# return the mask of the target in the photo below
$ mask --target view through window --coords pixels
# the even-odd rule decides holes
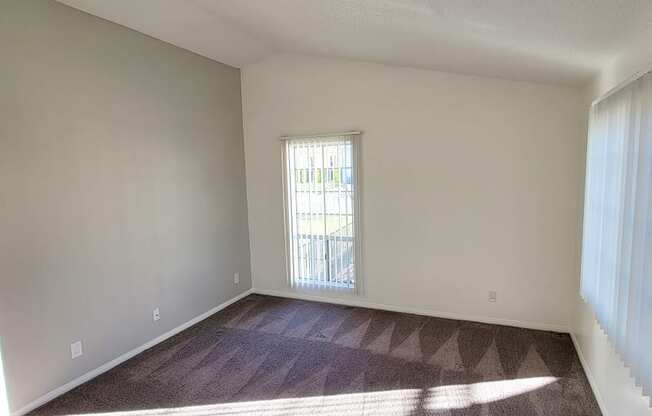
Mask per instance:
[[[358,222],[356,157],[357,153],[356,134],[336,136],[290,139],[284,141],[286,231],[287,235],[287,262],[290,285],[297,286],[351,289],[356,289],[356,267],[358,257],[357,228]]]

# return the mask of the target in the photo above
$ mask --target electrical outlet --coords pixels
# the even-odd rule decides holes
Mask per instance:
[[[82,341],[78,341],[73,343],[72,343],[70,347],[71,351],[71,359],[75,359],[83,355]]]
[[[160,319],[160,312],[159,308],[155,308],[153,311],[153,321],[159,321]]]
[[[235,285],[239,285],[240,280],[239,275],[239,273],[234,273],[234,283]]]
[[[489,291],[488,294],[488,301],[492,303],[495,303],[497,300],[497,292],[495,291]]]

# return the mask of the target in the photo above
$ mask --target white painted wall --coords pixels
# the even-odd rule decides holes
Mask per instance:
[[[619,53],[615,59],[611,61],[609,65],[605,66],[591,84],[587,88],[587,92],[591,99],[595,99],[616,86],[625,82],[632,77],[644,71],[648,71],[652,69],[652,53],[650,47],[650,39],[652,39],[652,26],[648,26],[647,31],[647,36],[641,36],[635,41],[629,42],[627,47]]]
[[[243,68],[242,81],[248,204],[253,281],[255,289],[290,293],[285,279],[279,135],[362,129],[362,216],[365,301],[476,319],[505,321],[528,326],[567,329],[577,287],[578,242],[583,167],[585,124],[582,90],[349,61],[286,55],[278,56]],[[498,303],[487,301],[488,290],[498,291]]]
[[[606,416],[652,416],[652,407],[650,407],[650,398],[643,396],[640,388],[635,386],[629,370],[625,366],[597,322],[591,307],[582,300],[578,293],[575,302],[575,312],[571,323],[573,336],[576,342],[576,346],[582,359],[596,395]],[[652,68],[652,55],[649,51],[649,45],[645,44],[645,50],[639,45],[631,45],[629,53],[625,52],[599,75],[593,84],[588,86],[586,92],[586,110],[587,114],[592,101],[616,86],[627,80],[635,74]]]
[[[649,398],[643,396],[641,388],[636,387],[628,369],[624,365],[604,333],[595,320],[593,312],[589,305],[578,298],[572,331],[577,346],[593,388],[603,410],[604,416],[652,416]]]

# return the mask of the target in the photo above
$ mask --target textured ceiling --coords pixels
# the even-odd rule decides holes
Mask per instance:
[[[587,82],[631,43],[652,38],[652,0],[58,0],[69,5],[219,61],[238,67],[259,61],[277,53],[296,53],[363,60],[390,64],[512,79],[570,85],[581,85]]]

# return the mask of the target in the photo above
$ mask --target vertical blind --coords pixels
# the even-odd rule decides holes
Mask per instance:
[[[588,143],[581,286],[581,295],[591,306],[600,325],[627,366],[631,368],[633,377],[646,395],[652,393],[652,288],[652,75],[646,75],[616,93],[593,105],[591,110]]]
[[[357,133],[342,135],[287,139],[283,142],[285,223],[286,227],[286,260],[289,284],[294,287],[352,290],[360,291],[359,273],[358,188],[357,156],[358,152]]]

